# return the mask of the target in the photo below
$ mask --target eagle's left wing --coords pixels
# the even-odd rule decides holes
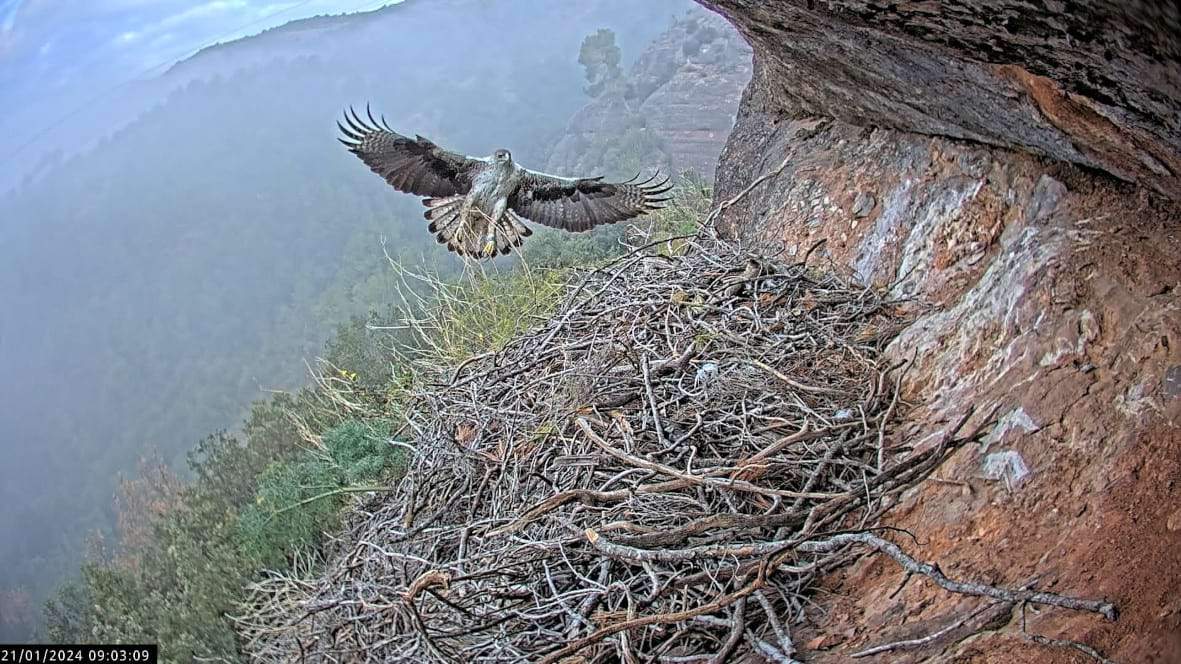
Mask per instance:
[[[401,191],[426,197],[445,197],[467,193],[471,188],[473,172],[484,162],[441,148],[422,136],[411,138],[397,133],[374,118],[367,107],[368,122],[361,119],[351,108],[344,116],[345,124],[337,123],[344,137],[338,140],[392,186]]]
[[[656,182],[656,176],[637,183],[638,177],[623,183],[602,182],[603,178],[564,178],[526,170],[520,185],[508,201],[509,207],[519,215],[537,223],[578,233],[602,224],[610,224],[636,217],[661,208],[659,204],[669,199],[660,196],[671,189],[667,178]]]

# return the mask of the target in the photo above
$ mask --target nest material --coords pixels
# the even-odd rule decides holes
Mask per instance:
[[[911,486],[944,458],[954,440],[906,455],[891,446],[890,425],[899,409],[895,380],[879,353],[900,326],[879,294],[806,267],[754,256],[724,243],[711,242],[674,257],[638,253],[574,280],[554,317],[496,353],[473,358],[418,395],[410,420],[415,450],[406,475],[392,491],[369,501],[342,536],[343,548],[314,581],[274,575],[255,585],[249,613],[238,621],[248,653],[265,660],[461,662],[721,661],[748,652],[773,661],[795,661],[791,629],[805,619],[806,596],[818,577],[851,559],[857,539],[833,539],[833,533],[871,528],[883,510],[883,498]]]

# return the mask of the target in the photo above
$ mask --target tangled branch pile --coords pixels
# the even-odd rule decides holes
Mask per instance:
[[[700,239],[682,255],[670,257],[638,253],[574,280],[554,317],[496,352],[470,359],[421,392],[410,421],[415,452],[407,475],[391,492],[362,505],[330,566],[314,582],[274,575],[255,586],[251,613],[239,622],[250,654],[268,660],[470,662],[722,661],[744,651],[775,661],[795,661],[791,628],[803,620],[805,596],[816,579],[869,545],[953,590],[987,595],[997,589],[954,582],[906,556],[896,545],[867,532],[883,511],[883,498],[919,482],[958,443],[950,437],[924,451],[905,451],[889,434],[898,406],[895,371],[881,365],[880,352],[899,325],[879,295],[808,268],[753,256],[726,244]],[[1015,599],[1047,602],[1024,590]]]

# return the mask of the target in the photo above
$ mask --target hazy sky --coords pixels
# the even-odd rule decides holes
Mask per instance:
[[[88,112],[100,110],[126,92],[125,84],[158,76],[202,47],[251,35],[298,19],[323,14],[338,14],[373,10],[402,0],[0,0],[0,110],[0,185],[11,185],[23,170],[17,159],[34,164],[42,153],[70,140],[68,133],[55,137],[51,132],[68,122],[85,122]],[[110,122],[109,116],[96,122]]]
[[[36,100],[9,97],[14,93],[33,96],[52,95],[72,87],[93,88],[163,71],[169,64],[215,42],[231,40],[307,16],[369,10],[397,0],[0,0],[0,90],[1,95],[18,105]]]

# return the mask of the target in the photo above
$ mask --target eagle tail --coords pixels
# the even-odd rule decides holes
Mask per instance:
[[[427,198],[422,202],[428,207],[423,216],[430,221],[429,231],[434,234],[438,242],[446,245],[449,250],[458,254],[478,258],[483,258],[508,254],[533,233],[512,210],[507,210],[494,230],[492,243],[487,241],[486,223],[470,224],[461,219],[464,197],[460,195],[443,198]]]
[[[462,210],[463,196],[453,196],[444,198],[427,198],[422,202],[429,208],[424,212],[424,216],[430,223],[427,230],[436,236],[437,242],[445,244],[452,250],[458,234],[465,226],[460,218]]]
[[[424,218],[432,222],[430,229],[432,233],[437,231],[435,222],[440,221],[451,212],[458,212],[462,205],[465,196],[455,196],[439,198],[427,198],[423,200],[423,204],[428,208],[424,213]]]
[[[482,257],[483,235],[472,224],[462,218],[463,212],[464,195],[424,199],[423,204],[428,208],[424,213],[424,217],[431,222],[427,229],[434,235],[437,242],[446,246],[448,250],[461,255]]]
[[[530,236],[532,232],[512,210],[507,210],[498,225],[495,235],[495,253],[505,255],[521,245],[526,237]]]

